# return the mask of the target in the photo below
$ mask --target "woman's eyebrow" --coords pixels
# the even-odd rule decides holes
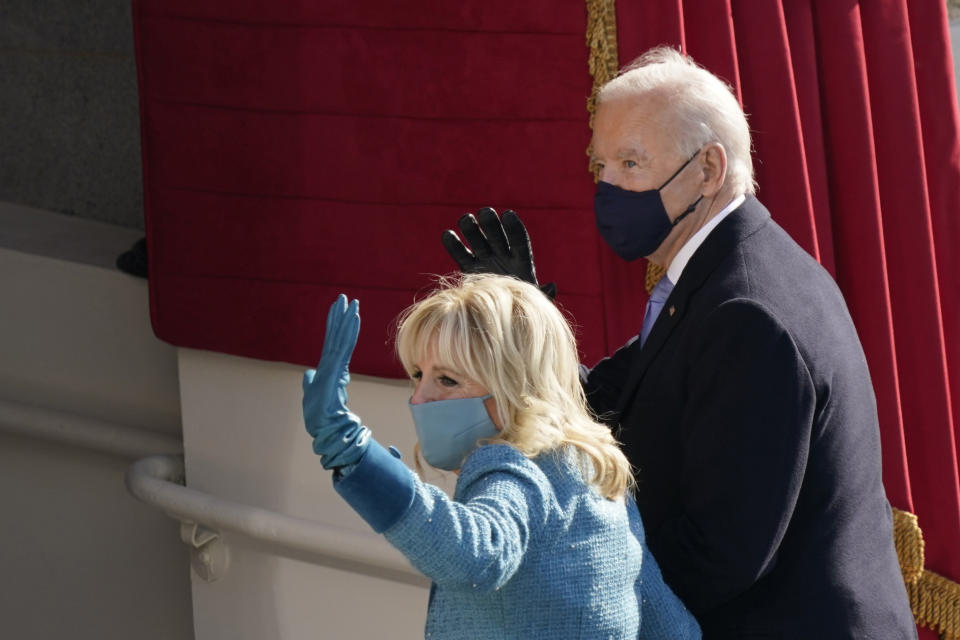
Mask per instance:
[[[467,376],[452,366],[448,365],[436,364],[434,367],[434,373],[438,375],[445,375],[449,377],[458,378],[463,378]]]

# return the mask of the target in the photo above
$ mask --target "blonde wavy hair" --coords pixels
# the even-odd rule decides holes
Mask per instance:
[[[498,436],[485,442],[510,444],[529,458],[571,446],[582,454],[578,458],[586,480],[606,498],[618,499],[634,486],[631,466],[608,428],[591,417],[579,377],[579,365],[573,332],[559,310],[534,286],[513,278],[486,274],[470,274],[441,279],[439,288],[404,311],[400,318],[396,344],[397,354],[411,377],[423,357],[430,353],[437,361],[486,388],[495,400],[501,429]]]

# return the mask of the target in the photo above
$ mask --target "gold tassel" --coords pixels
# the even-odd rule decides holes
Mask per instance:
[[[923,569],[924,561],[924,540],[915,514],[893,508],[894,530],[894,541],[911,608],[916,622],[939,633],[942,640],[960,640],[960,584],[933,572]]]
[[[593,81],[592,90],[586,106],[589,117],[589,125],[592,131],[596,105],[596,97],[600,87],[616,76],[619,64],[616,25],[615,0],[587,0],[587,19],[586,42],[589,52],[588,65]],[[597,181],[597,170],[591,159],[589,170]],[[589,145],[586,151],[588,157],[592,157],[592,150]]]
[[[933,572],[924,570],[921,577],[914,583],[907,583],[907,590],[912,610],[917,624],[927,627],[939,633],[942,640],[960,640],[960,584]]]
[[[648,261],[645,276],[645,281],[644,285],[648,294],[650,294],[657,283],[665,274],[665,268]]]
[[[607,82],[615,77],[619,68],[618,53],[615,0],[587,0],[587,18],[586,41],[589,52],[588,66],[593,82],[591,94],[587,101],[587,111],[589,115],[589,125],[592,131],[596,109],[596,99],[599,89]],[[648,262],[645,277],[645,288],[648,295],[665,272],[663,268]],[[592,149],[590,145],[585,151],[590,160],[587,168],[598,181],[598,170],[592,160]]]
[[[924,571],[924,541],[915,514],[893,508],[894,540],[903,578],[906,584],[914,583],[921,578]]]

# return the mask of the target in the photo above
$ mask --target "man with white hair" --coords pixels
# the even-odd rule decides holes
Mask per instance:
[[[831,276],[779,227],[755,197],[749,128],[743,111],[727,84],[673,49],[659,48],[647,52],[599,91],[591,148],[599,176],[594,208],[599,233],[625,261],[646,257],[667,271],[652,293],[638,337],[582,375],[592,408],[615,428],[637,475],[636,497],[647,529],[648,542],[669,584],[699,618],[706,639],[725,638],[916,638],[916,631],[893,544],[891,511],[882,485],[878,417],[865,357],[842,296]],[[505,212],[502,229],[493,210],[485,210],[479,220],[466,215],[459,224],[474,251],[470,252],[448,231],[443,242],[464,271],[503,270],[535,282],[530,245],[515,214]]]

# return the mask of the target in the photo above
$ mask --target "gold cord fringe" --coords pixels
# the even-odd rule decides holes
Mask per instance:
[[[918,524],[916,515],[894,508],[893,512],[894,532],[894,541],[904,581],[908,584],[914,583],[921,578],[924,570],[924,541]]]
[[[587,18],[586,41],[589,52],[588,65],[593,81],[592,90],[586,106],[589,117],[589,125],[592,131],[596,105],[596,99],[599,88],[616,76],[619,64],[618,59],[615,0],[587,0]],[[596,169],[591,160],[588,168],[597,180]],[[589,145],[586,151],[588,156],[593,156]]]
[[[589,125],[592,131],[596,107],[597,92],[604,84],[616,76],[619,66],[615,0],[586,0],[587,10],[587,18],[586,41],[589,52],[588,67],[593,80],[592,90],[586,106],[589,117]],[[648,262],[645,277],[645,288],[648,294],[665,272],[661,267]],[[587,169],[594,175],[594,181],[598,181],[598,170],[592,160],[592,149],[589,145],[585,152],[590,159]]]
[[[906,584],[912,610],[917,624],[925,626],[937,632],[942,640],[960,640],[960,584],[933,572],[924,570],[921,577],[913,583]]]
[[[895,546],[913,614],[917,624],[927,627],[940,634],[941,640],[960,640],[960,584],[933,572],[923,569],[924,561],[924,541],[915,515],[898,509],[893,509]]]
[[[665,269],[658,265],[648,261],[645,274],[645,281],[644,286],[648,294],[650,294],[657,283],[665,274]]]

